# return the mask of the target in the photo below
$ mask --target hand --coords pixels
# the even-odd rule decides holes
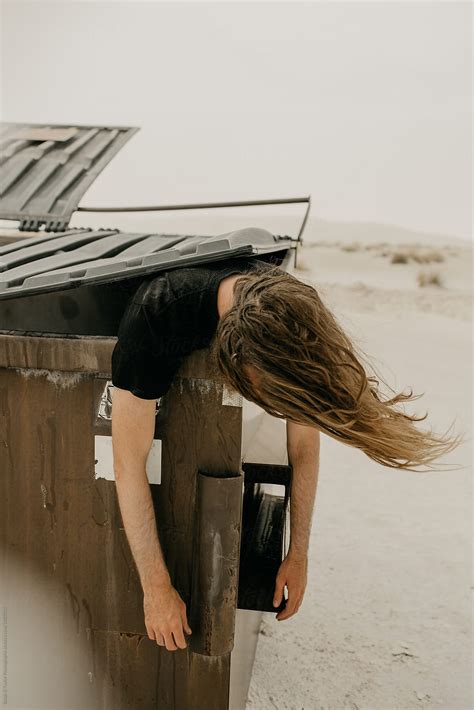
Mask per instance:
[[[285,584],[288,590],[288,597],[285,609],[276,615],[276,619],[280,621],[285,620],[296,614],[300,607],[302,602],[307,582],[307,556],[294,556],[289,552],[280,566],[277,576],[273,603],[276,607],[280,605],[283,599],[283,592]]]
[[[175,651],[179,648],[183,649],[187,647],[183,630],[188,634],[193,633],[188,624],[186,612],[186,605],[175,588],[170,584],[163,587],[154,587],[144,594],[144,601],[145,623],[149,638],[156,641],[160,646],[165,646],[168,651]]]

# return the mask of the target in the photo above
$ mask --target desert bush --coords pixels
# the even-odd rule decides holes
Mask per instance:
[[[406,253],[402,252],[393,252],[392,255],[391,259],[391,263],[396,264],[404,264],[408,263],[409,259],[409,258]]]
[[[436,250],[431,250],[426,253],[425,252],[425,257],[426,263],[433,262],[439,263],[444,262],[445,258],[443,254],[440,251]]]
[[[368,251],[378,251],[385,248],[389,246],[390,245],[386,242],[375,242],[377,243],[369,244],[365,245],[364,249]]]
[[[424,250],[412,249],[407,252],[408,258],[418,263],[430,263],[432,262],[439,263],[444,261],[444,257],[442,253],[437,250]]]
[[[416,247],[412,247],[401,251],[397,251],[392,253],[391,263],[403,263],[405,264],[411,261],[422,264],[429,263],[442,263],[445,259],[444,255],[439,250],[431,249],[424,250]]]
[[[442,287],[442,279],[440,273],[432,271],[430,272],[422,272],[424,271],[418,273],[417,277],[418,285],[421,287],[431,286]]]

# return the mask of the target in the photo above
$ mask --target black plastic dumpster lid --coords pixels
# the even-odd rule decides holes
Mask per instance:
[[[209,263],[231,258],[246,257],[286,250],[294,247],[294,241],[289,237],[276,236],[264,229],[249,227],[217,236],[191,236],[160,234],[124,233],[114,230],[73,230],[58,234],[43,233],[36,237],[0,247],[0,299],[9,299],[43,292],[63,290],[83,285],[102,284],[138,277],[142,277],[172,268]]]
[[[71,217],[85,191],[112,158],[138,129],[129,127],[77,126],[0,123],[0,166],[2,175],[0,183],[0,219],[20,220],[20,229],[35,231],[43,225],[47,231],[64,231],[67,227]]]

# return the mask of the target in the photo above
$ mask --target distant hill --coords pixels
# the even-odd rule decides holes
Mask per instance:
[[[430,233],[418,231],[396,225],[358,222],[334,222],[314,218],[309,221],[303,237],[305,242],[322,241],[347,243],[359,241],[365,243],[371,243],[386,242],[390,244],[399,243],[417,243],[424,246],[437,245],[435,246],[448,245],[463,247],[470,245],[469,241],[453,235],[438,233]]]
[[[264,215],[262,207],[259,215],[248,215],[237,214],[237,210],[216,211],[212,214],[186,213],[173,213],[101,214],[75,213],[71,225],[78,226],[112,227],[133,231],[161,231],[173,233],[194,234],[221,234],[240,228],[253,226],[267,229],[275,234],[296,236],[302,220],[302,214],[294,217],[273,214]],[[347,243],[359,241],[365,243],[386,242],[390,244],[417,243],[424,246],[435,246],[447,245],[465,247],[473,244],[467,240],[450,234],[423,232],[395,225],[364,222],[338,222],[312,217],[308,221],[303,237],[306,243],[314,242]]]

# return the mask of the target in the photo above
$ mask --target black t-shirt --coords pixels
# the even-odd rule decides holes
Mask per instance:
[[[112,354],[112,383],[119,388],[132,392],[135,396],[145,399],[154,399],[163,396],[169,388],[176,373],[186,356],[194,350],[208,347],[218,325],[217,294],[220,281],[230,275],[254,270],[256,266],[269,266],[267,262],[254,258],[238,258],[209,264],[175,268],[162,273],[155,277],[144,281],[130,299],[119,326],[118,339]]]

